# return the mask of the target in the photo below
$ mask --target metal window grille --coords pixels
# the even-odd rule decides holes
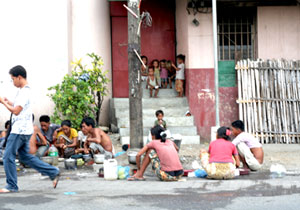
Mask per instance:
[[[220,14],[218,21],[218,31],[219,53],[219,60],[232,60],[251,59],[255,59],[256,53],[256,43],[255,45],[256,37],[256,30],[255,17],[253,12],[244,12],[243,14],[239,13],[238,15],[233,11],[229,12],[225,15]]]

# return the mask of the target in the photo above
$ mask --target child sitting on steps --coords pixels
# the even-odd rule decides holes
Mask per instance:
[[[155,76],[154,75],[154,69],[152,65],[151,67],[149,67],[148,77],[147,80],[147,84],[149,88],[150,92],[150,97],[153,97],[153,90],[155,90],[154,98],[155,97],[156,99],[159,91],[159,85]]]

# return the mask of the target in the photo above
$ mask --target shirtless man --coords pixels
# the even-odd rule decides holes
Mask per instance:
[[[240,120],[238,120],[232,123],[232,132],[235,137],[235,139],[231,142],[237,147],[239,154],[241,160],[242,160],[244,168],[249,168],[254,171],[259,170],[261,167],[263,163],[264,154],[262,146],[256,138],[252,135],[248,133],[244,132],[244,123]]]
[[[87,136],[86,140],[84,144],[84,154],[88,154],[90,150],[93,153],[98,153],[103,154],[105,155],[105,159],[108,159],[113,158],[113,148],[112,143],[109,136],[99,128],[95,128],[95,122],[92,118],[88,117],[87,117],[82,120],[81,125],[82,132]]]
[[[40,158],[46,155],[47,151],[49,147],[49,145],[46,139],[41,132],[42,131],[38,128],[40,127],[34,125],[34,131],[31,137],[30,136],[29,145],[29,153],[33,155],[35,155]]]

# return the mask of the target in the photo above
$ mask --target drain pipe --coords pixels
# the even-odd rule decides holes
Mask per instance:
[[[212,6],[213,24],[213,36],[214,54],[214,61],[215,85],[215,105],[216,113],[215,111],[216,117],[216,127],[219,127],[220,125],[219,112],[219,87],[218,68],[218,45],[217,32],[218,34],[217,27],[217,4],[216,0],[212,0]]]

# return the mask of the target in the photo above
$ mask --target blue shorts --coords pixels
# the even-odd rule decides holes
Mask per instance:
[[[168,82],[168,79],[166,78],[161,78],[161,82],[164,83]]]

